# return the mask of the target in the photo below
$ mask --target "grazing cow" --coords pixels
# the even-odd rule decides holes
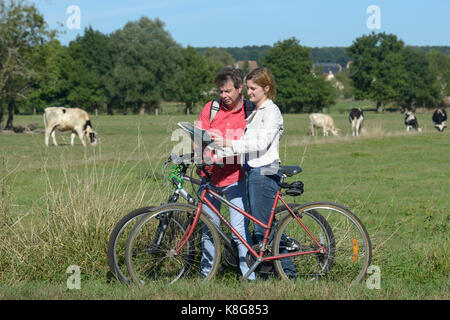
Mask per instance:
[[[443,131],[446,126],[447,116],[446,112],[444,108],[440,108],[442,109],[437,109],[433,114],[432,119],[435,124],[436,129],[441,132]]]
[[[53,107],[49,107],[45,109],[43,118],[45,127],[45,145],[49,146],[49,136],[52,135],[53,143],[56,147],[58,145],[55,138],[55,130],[64,131],[71,131],[71,144],[73,147],[74,143],[76,133],[85,147],[86,145],[83,137],[86,136],[93,147],[97,144],[97,136],[92,127],[88,113],[82,109],[76,108]]]
[[[412,111],[407,111],[405,114],[405,120],[404,122],[406,126],[406,131],[408,132],[412,130],[418,131],[421,132],[423,128],[419,128],[418,121],[416,117]]]
[[[364,119],[363,112],[361,108],[352,108],[349,115],[349,120],[351,124],[352,128],[352,136],[359,136],[360,133],[363,125]]]
[[[334,124],[334,120],[328,115],[320,113],[313,113],[309,115],[310,121],[310,127],[311,135],[314,136],[314,133],[315,127],[319,127],[323,128],[323,134],[324,136],[328,136],[328,132],[331,131],[331,133],[335,136],[339,135],[338,131],[341,129],[336,128]]]

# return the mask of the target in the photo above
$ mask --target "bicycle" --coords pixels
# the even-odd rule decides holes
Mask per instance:
[[[248,248],[247,260],[250,270],[242,277],[246,279],[252,272],[272,266],[276,273],[284,280],[292,281],[301,277],[309,280],[322,279],[339,280],[353,285],[363,280],[371,260],[371,242],[365,227],[357,217],[347,208],[331,202],[317,202],[301,205],[285,203],[280,190],[286,190],[286,195],[297,196],[303,194],[303,182],[284,183],[284,179],[300,173],[302,169],[296,166],[280,166],[279,171],[281,178],[267,226],[248,213],[230,203],[216,192],[210,184],[210,178],[203,184],[197,205],[173,203],[160,206],[140,219],[131,232],[126,245],[125,259],[129,276],[134,283],[142,285],[151,280],[163,280],[171,284],[181,278],[199,277],[205,263],[201,244],[206,240],[213,244],[214,251],[209,257],[209,271],[202,276],[205,281],[212,279],[218,270],[221,259],[221,241],[225,240],[225,248],[230,240],[220,227],[216,226],[202,210],[202,205],[207,205],[219,218],[228,229]],[[210,203],[206,197],[207,193],[267,230],[262,243],[251,246]],[[173,186],[180,189],[182,166],[170,173],[178,178],[173,180]],[[161,220],[165,220],[167,225],[163,233],[157,230]],[[291,262],[295,267],[294,274],[283,266]],[[208,177],[205,164],[197,165]],[[156,239],[160,239],[158,245],[154,245]],[[283,205],[276,208],[280,201]]]
[[[109,238],[107,248],[107,260],[110,273],[119,281],[126,284],[130,283],[127,273],[124,259],[126,242],[130,232],[135,223],[144,216],[154,211],[157,206],[148,206],[133,210],[124,216],[117,222],[112,231]],[[195,204],[195,200],[183,186],[181,186],[181,181],[185,181],[197,186],[201,186],[201,180],[194,178],[193,169],[188,176],[187,171],[191,165],[182,162],[186,159],[192,159],[193,153],[180,156],[170,155],[163,166],[163,176],[164,181],[169,180],[177,185],[173,192],[168,198],[167,203],[176,203],[180,198],[180,194],[188,203]],[[234,243],[230,240],[225,247],[224,253],[225,259],[225,266],[229,266],[234,268],[238,268],[238,254]],[[174,176],[166,175],[164,173],[167,166],[176,164],[179,171]],[[159,229],[165,229],[166,221],[160,221]],[[171,180],[179,177],[181,180]]]
[[[125,284],[129,284],[124,258],[126,241],[132,228],[137,221],[147,214],[152,212],[158,206],[148,206],[136,209],[123,216],[116,224],[110,234],[107,247],[107,260],[110,272],[116,279]],[[180,188],[176,188],[168,198],[167,203],[174,203],[178,201],[181,193],[188,201],[193,201],[187,197],[188,192],[184,189]],[[163,165],[162,174],[164,181],[166,178],[164,172],[168,165],[176,163],[176,164],[180,164],[186,155],[179,157],[172,155],[170,155]],[[184,166],[182,170],[182,175],[184,179],[198,185],[202,183],[198,180],[186,175],[186,171],[189,166]]]

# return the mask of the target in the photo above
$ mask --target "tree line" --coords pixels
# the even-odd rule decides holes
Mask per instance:
[[[91,112],[95,110],[109,114],[120,113],[147,113],[156,111],[164,100],[184,103],[186,113],[190,113],[194,104],[203,103],[216,96],[213,80],[218,70],[225,65],[233,65],[239,50],[232,48],[228,51],[213,47],[203,48],[183,47],[173,39],[161,20],[143,17],[136,21],[130,21],[122,28],[110,34],[104,34],[88,26],[83,34],[67,45],[62,45],[57,39],[57,32],[49,29],[41,13],[32,5],[23,0],[9,0],[0,2],[0,117],[0,127],[12,128],[14,113],[40,113],[47,106],[64,106],[79,107]],[[329,56],[338,55],[348,57],[352,62],[351,67],[339,76],[350,96],[359,99],[373,99],[381,106],[393,102],[405,107],[418,106],[433,106],[441,102],[443,97],[450,95],[449,77],[450,63],[449,55],[436,50],[423,51],[408,47],[394,35],[374,33],[357,38],[344,54],[339,49],[321,51]],[[318,111],[331,104],[342,93],[321,75],[321,71],[313,68],[315,51],[300,44],[298,39],[290,38],[262,48],[252,46],[242,47],[240,60],[258,60],[258,64],[269,68],[273,73],[277,82],[277,95],[276,102],[284,112],[305,112]],[[8,109],[8,119],[4,125],[6,111]]]
[[[344,69],[350,60],[347,50],[347,47],[310,47],[311,51],[311,60],[315,63],[335,63],[340,64]],[[258,46],[252,45],[254,46],[232,47],[215,48],[215,50],[223,51],[224,56],[230,54],[230,58],[236,61],[240,61],[253,60],[258,62],[260,58],[264,57],[268,51],[273,47],[269,45],[264,45]],[[432,50],[437,51],[446,55],[450,55],[450,46],[408,46],[411,48],[426,53]],[[197,51],[202,54],[207,50],[211,50],[211,47],[196,47]]]

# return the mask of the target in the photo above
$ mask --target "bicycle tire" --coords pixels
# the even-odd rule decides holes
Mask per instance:
[[[197,207],[189,204],[165,204],[155,209],[151,214],[144,217],[135,225],[128,239],[125,254],[128,273],[132,282],[138,285],[143,285],[149,281],[162,281],[171,284],[181,278],[195,278],[202,277],[205,282],[214,277],[220,265],[221,257],[221,245],[220,238],[212,222],[202,213],[192,235],[179,254],[175,254],[175,247],[181,242],[186,230],[192,223]],[[148,245],[154,241],[158,221],[169,214],[171,215],[166,229],[157,248]],[[203,253],[203,239],[208,238],[212,243],[213,250],[209,256]],[[206,258],[210,259],[209,271],[204,267]]]
[[[118,221],[110,235],[107,248],[107,260],[110,271],[116,279],[125,284],[129,284],[130,282],[125,262],[125,252],[126,244],[134,222],[138,222],[143,216],[151,212],[156,206],[150,206],[148,207],[143,207],[132,211],[127,214]]]
[[[348,208],[332,202],[312,202],[291,208],[317,239],[326,249],[326,254],[308,254],[292,257],[298,275],[310,275],[308,280],[319,279],[326,279],[332,281],[340,281],[351,286],[361,282],[365,276],[372,257],[370,237],[364,225]],[[319,247],[314,245],[311,237],[305,237],[306,233],[294,217],[290,213],[278,223],[273,249],[275,253],[280,251],[280,240],[283,233],[298,241],[305,251]],[[295,278],[284,272],[280,260],[275,260],[275,268],[283,280],[290,281]],[[312,270],[318,270],[322,263],[321,271],[314,274],[308,273]],[[316,226],[310,222],[305,217],[315,219]],[[318,233],[321,229],[323,234]],[[320,225],[320,230],[316,227]]]

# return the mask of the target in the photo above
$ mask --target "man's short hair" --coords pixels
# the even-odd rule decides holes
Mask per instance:
[[[238,89],[242,84],[243,86],[243,80],[244,76],[241,70],[237,68],[229,67],[223,67],[218,73],[215,78],[214,82],[217,87],[220,87],[230,80],[232,81],[235,88]]]

